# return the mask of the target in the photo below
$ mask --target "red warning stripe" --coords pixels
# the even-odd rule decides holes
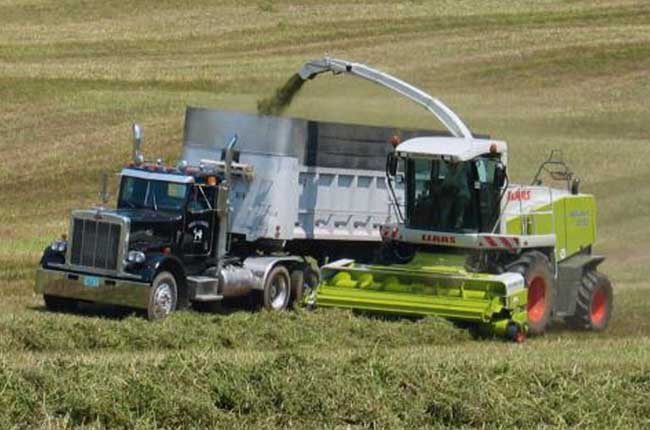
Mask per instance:
[[[498,245],[496,241],[491,237],[488,236],[484,237],[485,240],[488,244],[488,246],[493,247],[498,247]]]
[[[484,236],[483,238],[485,242],[488,247],[497,248],[506,248],[510,250],[513,250],[519,247],[519,239],[515,237],[511,238],[498,236],[496,237],[488,236]]]
[[[510,242],[508,238],[503,237],[499,237],[500,242],[507,248],[511,250],[515,249],[514,248],[513,244]]]

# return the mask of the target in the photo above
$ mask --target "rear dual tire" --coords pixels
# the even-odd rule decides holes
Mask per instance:
[[[302,305],[305,294],[309,295],[313,288],[317,288],[320,278],[318,272],[310,267],[293,270],[290,274],[288,269],[285,266],[279,265],[272,269],[267,278],[261,300],[263,307],[268,310],[275,311],[285,311],[290,305],[297,306]]]
[[[291,302],[295,308],[304,304],[305,297],[309,297],[318,286],[320,282],[320,275],[319,271],[311,266],[307,266],[306,268],[292,271],[291,276],[292,293]]]
[[[286,310],[289,304],[291,296],[291,277],[286,267],[279,265],[272,269],[267,278],[264,287],[262,298],[263,307],[268,310],[277,311],[281,311]]]

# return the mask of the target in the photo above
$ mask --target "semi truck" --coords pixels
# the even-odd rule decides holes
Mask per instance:
[[[413,137],[436,133],[429,130],[412,130],[255,115],[232,111],[187,107],[181,158],[172,167],[161,160],[147,160],[144,155],[142,126],[133,125],[133,159],[121,170],[119,189],[114,209],[103,206],[71,211],[68,232],[45,249],[36,278],[36,291],[42,295],[48,310],[73,310],[81,301],[124,306],[145,310],[149,319],[159,319],[187,306],[204,307],[228,298],[248,296],[267,309],[282,310],[302,298],[303,290],[319,284],[317,265],[347,257],[370,261],[378,247],[380,226],[394,219],[385,176],[385,158],[392,149],[389,141],[392,136]]]

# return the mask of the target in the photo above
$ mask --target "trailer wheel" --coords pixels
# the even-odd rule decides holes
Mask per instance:
[[[532,334],[543,334],[550,324],[554,302],[553,279],[553,271],[548,257],[539,251],[531,251],[523,254],[515,261],[506,267],[506,271],[511,272],[520,273],[524,277],[526,286],[528,290],[528,299],[527,307],[529,332]]]
[[[78,301],[73,299],[67,298],[48,295],[43,295],[43,297],[46,309],[53,312],[73,312],[77,310],[78,305]]]
[[[154,279],[150,290],[148,307],[147,308],[147,315],[149,320],[160,320],[166,318],[172,312],[176,310],[178,297],[178,291],[177,282],[172,273],[165,271],[161,271]]]
[[[595,271],[589,270],[583,276],[577,294],[575,314],[566,320],[568,325],[573,328],[600,331],[604,330],[608,325],[611,315],[613,307],[613,292],[611,283],[605,275]]]
[[[272,269],[267,278],[264,286],[263,301],[264,308],[275,311],[280,311],[284,310],[288,307],[291,293],[291,278],[287,269],[283,265],[279,265]]]

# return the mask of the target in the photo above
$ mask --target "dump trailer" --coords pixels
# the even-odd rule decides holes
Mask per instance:
[[[45,249],[36,277],[36,291],[43,296],[47,309],[72,310],[81,302],[94,302],[145,309],[150,319],[163,318],[176,309],[188,306],[206,307],[225,298],[252,296],[268,309],[283,310],[294,300],[301,300],[304,286],[313,287],[318,283],[318,272],[313,269],[313,260],[320,264],[348,257],[370,261],[380,242],[380,227],[394,219],[385,176],[385,158],[393,150],[388,139],[395,134],[412,137],[432,134],[431,130],[411,130],[254,115],[237,112],[189,107],[186,114],[182,152],[179,162],[171,166],[160,160],[146,160],[142,150],[143,134],[141,126],[133,126],[134,142],[132,159],[122,170],[116,206],[110,209],[105,206],[72,211],[68,233]]]
[[[605,258],[591,253],[596,237],[596,204],[593,196],[579,192],[579,181],[556,152],[543,162],[530,185],[510,184],[507,172],[507,144],[502,141],[475,135],[459,117],[439,100],[394,77],[361,64],[326,58],[308,63],[300,73],[307,80],[326,72],[361,77],[398,92],[425,107],[446,126],[449,135],[404,138],[387,157],[386,170],[388,189],[403,183],[404,192],[390,192],[396,222],[383,225],[381,231],[383,239],[381,257],[371,263],[350,259],[338,260],[322,267],[322,283],[305,298],[306,304],[324,307],[328,306],[412,316],[433,315],[473,324],[484,332],[520,341],[529,333],[543,334],[554,320],[563,320],[572,327],[601,330],[607,326],[612,310],[612,286],[607,277],[596,269]],[[547,179],[565,184],[559,189],[543,185]]]

